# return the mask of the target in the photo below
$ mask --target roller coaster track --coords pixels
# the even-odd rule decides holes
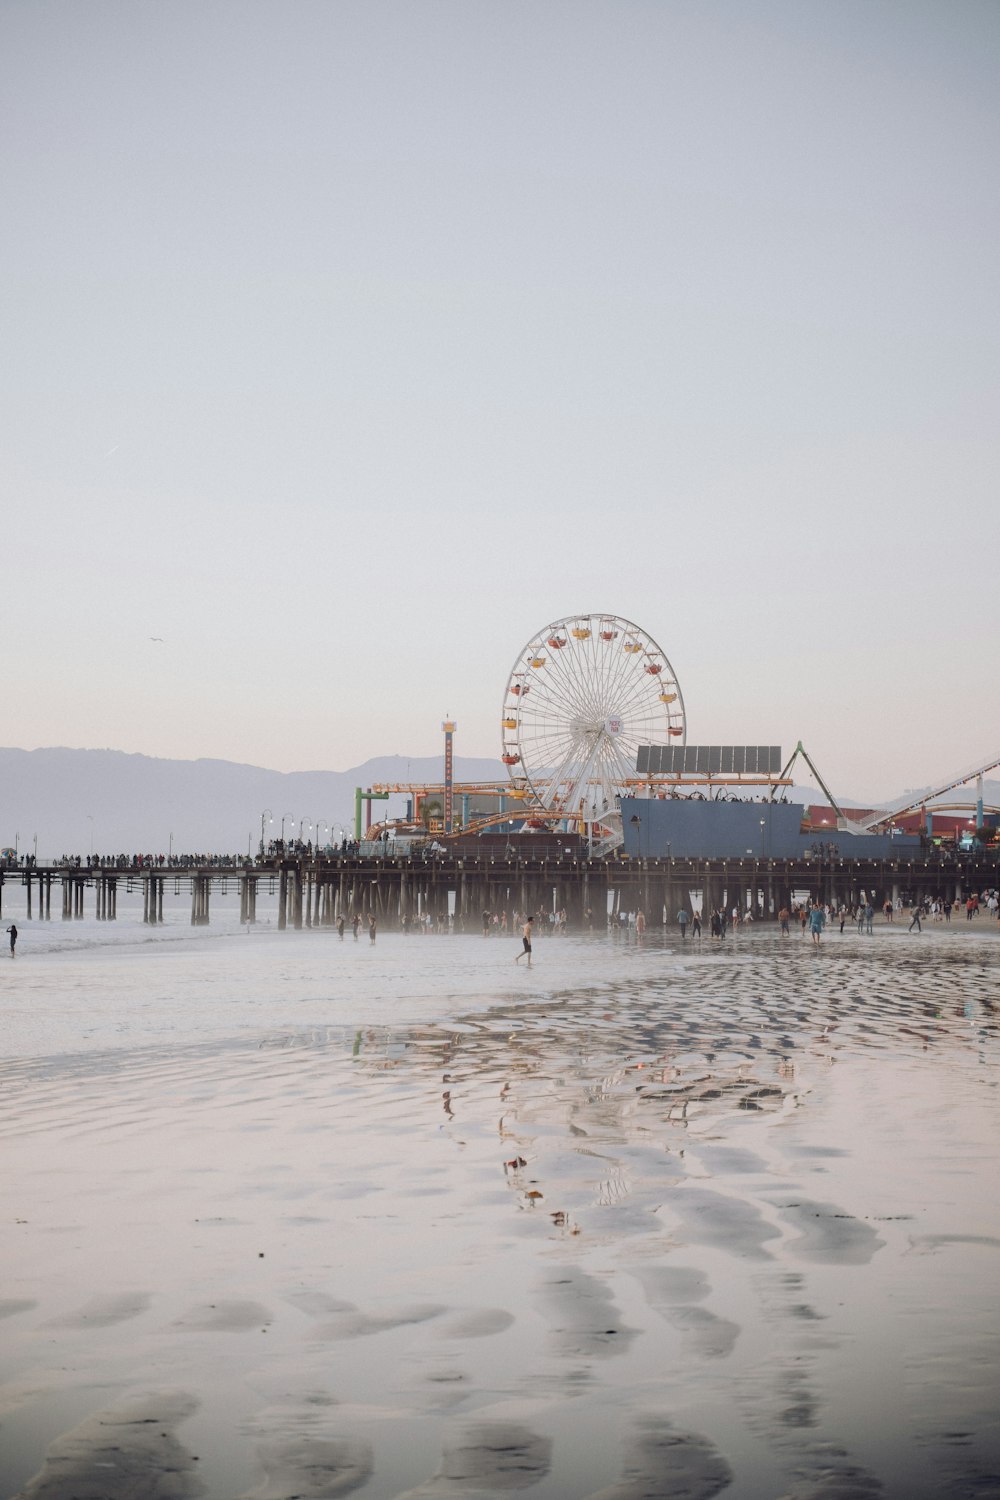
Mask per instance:
[[[931,790],[923,791],[909,802],[890,811],[880,811],[867,820],[856,825],[859,832],[871,832],[916,810],[940,796],[984,775],[1000,766],[1000,755],[996,755],[984,763],[953,777]]]

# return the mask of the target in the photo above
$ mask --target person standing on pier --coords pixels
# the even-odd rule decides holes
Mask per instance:
[[[10,954],[12,958],[15,956],[15,950],[18,934],[16,925],[13,924],[6,930],[9,935],[10,941]]]
[[[533,917],[528,915],[523,925],[522,934],[523,949],[522,953],[515,956],[515,962],[517,962],[526,955],[528,962],[527,966],[531,968],[532,960],[532,943]]]

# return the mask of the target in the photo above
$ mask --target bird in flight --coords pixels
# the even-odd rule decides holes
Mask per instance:
[[[149,637],[150,641],[161,643],[165,643],[164,638],[152,636]]]

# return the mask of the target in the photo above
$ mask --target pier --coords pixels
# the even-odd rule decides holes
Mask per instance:
[[[141,894],[142,923],[154,925],[164,922],[164,893],[190,894],[192,926],[208,926],[213,896],[238,891],[240,924],[255,924],[260,893],[276,898],[278,929],[321,928],[374,916],[380,929],[397,930],[425,917],[438,927],[450,918],[457,930],[476,931],[484,912],[565,911],[569,928],[600,927],[619,913],[643,910],[649,923],[672,922],[681,906],[691,909],[692,893],[700,893],[702,911],[737,905],[766,921],[805,897],[851,908],[863,900],[963,900],[971,893],[1000,887],[1000,851],[994,849],[908,851],[901,858],[851,859],[848,853],[806,855],[797,859],[593,858],[579,852],[499,855],[456,853],[285,855],[238,862],[145,867],[15,866],[0,870],[0,911],[12,887],[24,888],[26,920],[51,921],[53,885],[61,890],[61,920],[116,921],[119,893]]]

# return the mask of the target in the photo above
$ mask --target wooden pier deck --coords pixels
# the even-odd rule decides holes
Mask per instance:
[[[142,922],[162,923],[165,891],[191,894],[191,925],[209,924],[212,893],[240,892],[240,923],[255,923],[260,891],[276,897],[278,928],[334,927],[338,921],[374,915],[379,926],[391,930],[425,914],[436,922],[450,910],[459,929],[476,930],[484,912],[565,910],[570,928],[603,925],[606,913],[644,910],[649,921],[671,920],[681,905],[690,908],[692,891],[701,891],[703,908],[747,906],[747,894],[755,891],[765,919],[793,901],[796,891],[836,905],[856,905],[863,891],[880,906],[885,900],[946,897],[953,901],[1000,885],[1000,851],[989,849],[958,852],[934,850],[917,857],[871,860],[815,855],[793,860],[586,858],[578,854],[506,857],[450,854],[394,856],[343,855],[266,857],[242,862],[153,866],[18,865],[0,870],[0,909],[12,885],[25,887],[27,920],[51,920],[53,888],[62,920],[82,919],[88,913],[100,921],[116,921],[119,892],[142,894]]]

